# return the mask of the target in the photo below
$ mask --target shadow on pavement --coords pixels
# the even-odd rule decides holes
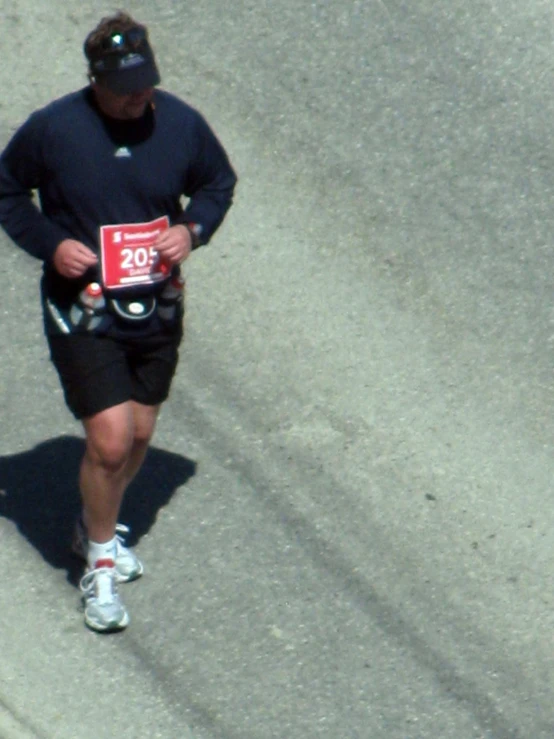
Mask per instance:
[[[82,570],[82,563],[71,554],[69,549],[74,522],[80,510],[80,501],[77,484],[79,465],[84,449],[83,439],[70,436],[62,436],[42,443],[28,451],[9,456],[0,457],[0,516],[13,520],[21,533],[53,568],[66,569],[69,582],[76,584]],[[133,545],[152,528],[159,510],[169,502],[178,487],[185,484],[196,472],[196,463],[184,456],[151,447],[141,471],[127,492],[119,520],[132,528],[126,543]]]

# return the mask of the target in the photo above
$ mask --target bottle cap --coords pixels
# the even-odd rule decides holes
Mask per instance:
[[[102,294],[102,288],[100,284],[96,282],[93,282],[86,286],[86,292],[91,296],[96,297]]]

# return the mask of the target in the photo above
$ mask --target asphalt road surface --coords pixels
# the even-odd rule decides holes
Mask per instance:
[[[123,592],[133,623],[122,635],[101,637],[84,629],[75,582],[79,574],[66,549],[79,498],[74,484],[83,435],[65,408],[42,338],[37,292],[39,265],[0,237],[0,398],[0,738],[5,739],[544,739],[554,737],[554,674],[552,441],[554,320],[552,305],[554,6],[544,0],[449,0],[336,0],[249,2],[146,0],[127,7],[150,26],[165,86],[203,111],[227,148],[241,178],[235,205],[213,243],[189,261],[187,336],[171,399],[165,406],[144,472],[129,495],[125,514],[148,572]],[[0,144],[34,108],[87,82],[80,44],[101,15],[115,8],[104,2],[1,0]]]

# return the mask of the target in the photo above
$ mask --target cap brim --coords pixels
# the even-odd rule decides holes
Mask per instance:
[[[132,68],[112,70],[96,74],[99,83],[103,85],[116,94],[123,95],[141,91],[155,86],[160,83],[160,76],[155,62],[153,58],[145,60],[145,62]]]

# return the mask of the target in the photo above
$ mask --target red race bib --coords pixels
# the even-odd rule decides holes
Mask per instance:
[[[138,223],[101,226],[100,231],[100,236],[102,280],[104,287],[111,289],[123,288],[140,284],[144,285],[153,284],[166,278],[170,271],[170,266],[163,261],[153,246],[160,234],[169,228],[169,219],[165,216],[147,223]]]

